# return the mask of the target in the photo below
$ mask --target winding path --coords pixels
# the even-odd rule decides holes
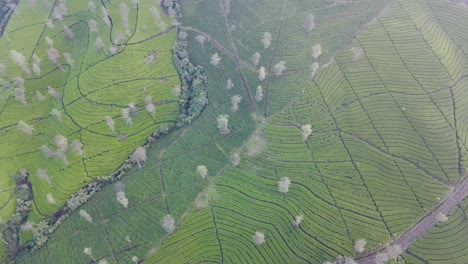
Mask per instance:
[[[465,175],[455,186],[452,192],[437,206],[431,211],[424,216],[414,225],[409,229],[399,238],[393,242],[390,246],[395,245],[399,245],[404,252],[415,241],[424,235],[431,228],[438,223],[436,216],[440,213],[446,215],[468,196],[468,175]],[[388,247],[386,247],[375,251],[371,252],[363,256],[355,258],[359,264],[374,264],[376,255],[379,253],[387,253]]]

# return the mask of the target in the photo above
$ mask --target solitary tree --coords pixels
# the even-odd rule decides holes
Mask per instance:
[[[394,244],[388,247],[387,248],[386,252],[390,259],[391,258],[396,258],[402,254],[404,252],[399,244]]]
[[[98,264],[108,264],[108,262],[105,258],[100,260],[99,260]]]
[[[170,215],[168,213],[163,219],[161,224],[164,229],[168,234],[172,234],[174,231],[176,227],[175,226],[175,222],[174,218]]]
[[[285,70],[286,70],[286,65],[285,67],[286,62],[285,61],[281,61],[275,65],[273,70],[275,75],[276,76],[278,77],[283,75]]]
[[[219,57],[218,53],[214,53],[211,58],[211,64],[214,66],[218,66],[221,60],[221,57]]]
[[[20,120],[17,126],[18,130],[19,130],[31,136],[33,135],[33,132],[34,128],[26,123],[24,121]]]
[[[238,167],[240,163],[240,157],[238,153],[234,153],[230,156],[230,160],[233,167]]]
[[[4,75],[2,76],[6,76],[8,75],[6,71],[6,67],[4,63],[0,63],[0,74]]]
[[[255,100],[258,102],[262,101],[263,99],[263,91],[262,86],[258,86],[256,90]]]
[[[95,46],[98,52],[104,51],[105,49],[104,43],[103,42],[100,36],[97,36],[95,43]]]
[[[136,116],[137,112],[136,106],[134,102],[131,102],[128,104],[128,108],[130,112],[131,116]]]
[[[358,264],[353,258],[349,257],[345,257],[344,260],[344,264]]]
[[[266,75],[266,71],[264,67],[262,65],[259,70],[259,80],[262,81],[265,79]]]
[[[139,0],[131,0],[131,2],[134,6],[135,9],[137,9],[139,4]]]
[[[321,45],[319,43],[315,44],[312,48],[312,57],[316,59],[322,54]]]
[[[261,55],[257,52],[253,54],[251,58],[252,63],[256,66],[259,64],[261,57]]]
[[[217,127],[222,135],[226,135],[230,133],[230,129],[228,127],[228,115],[222,114],[220,114],[217,119]]]
[[[309,137],[312,132],[311,126],[310,124],[306,124],[301,127],[301,131],[303,138],[304,141]]]
[[[279,191],[282,193],[287,193],[289,190],[289,186],[291,183],[288,177],[281,177],[279,182],[278,183]]]
[[[314,28],[315,27],[314,16],[311,14],[309,14],[306,18],[304,24],[304,28],[307,32],[311,32]]]
[[[232,103],[231,110],[233,112],[237,112],[239,107],[239,103],[241,102],[242,98],[240,95],[234,95],[233,97],[232,95],[231,102]]]
[[[140,260],[137,256],[133,256],[132,258],[132,262],[135,262],[133,263],[138,264]]]
[[[50,29],[53,29],[55,27],[52,20],[50,19],[46,19],[46,23],[45,21],[46,26]]]
[[[261,244],[265,243],[265,237],[264,233],[257,231],[256,232],[253,236],[252,238],[254,243],[257,245],[263,245]]]
[[[202,177],[203,181],[208,174],[208,171],[206,166],[204,165],[198,165],[196,169],[197,173]]]
[[[33,63],[32,69],[36,76],[40,76],[41,71],[40,68],[39,64],[35,63]]]
[[[84,254],[89,256],[93,261],[95,261],[94,257],[92,255],[92,251],[91,247],[85,247],[83,252]]]
[[[354,54],[353,59],[353,61],[356,61],[360,59],[364,53],[364,50],[360,47],[352,47],[351,50]]]
[[[376,254],[375,259],[375,264],[384,264],[390,259],[388,255],[386,253],[382,253],[380,252]]]
[[[264,49],[267,49],[271,44],[272,37],[271,33],[267,32],[265,32],[261,41],[264,47]]]
[[[300,224],[303,220],[304,217],[301,215],[299,215],[295,217],[295,221],[293,222],[293,226],[296,230],[298,228]]]
[[[47,36],[45,38],[46,42],[49,47],[53,47],[54,41],[50,38]]]
[[[359,239],[355,242],[354,247],[354,248],[357,253],[361,253],[365,251],[366,240],[361,238],[362,239]]]
[[[49,158],[54,157],[55,153],[54,151],[47,146],[46,145],[42,145],[41,148],[41,150],[45,156]]]
[[[60,122],[62,122],[62,115],[60,111],[56,109],[52,109],[51,114],[52,116]]]
[[[318,62],[314,62],[311,64],[310,73],[311,71],[310,78],[312,79],[315,75],[317,72],[319,68],[319,64]]]
[[[115,125],[114,121],[111,116],[107,116],[105,117],[106,123],[111,131],[114,133],[115,133]]]
[[[79,214],[82,218],[86,220],[87,222],[92,223],[93,221],[92,217],[88,214],[88,212],[83,209],[80,209]]]
[[[18,87],[13,90],[13,92],[14,98],[21,103],[25,105],[27,105],[26,95],[26,91],[24,87]]]
[[[136,162],[138,165],[141,170],[141,168],[140,162],[145,162],[147,158],[146,155],[146,149],[143,147],[138,147],[135,151],[131,156],[130,158],[132,162]]]

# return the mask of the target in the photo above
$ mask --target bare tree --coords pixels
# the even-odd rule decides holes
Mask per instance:
[[[89,256],[93,261],[96,261],[92,255],[92,251],[91,247],[85,247],[83,252],[84,254]]]
[[[62,115],[60,111],[56,109],[52,109],[51,114],[52,116],[60,122],[64,121],[62,119]]]
[[[88,214],[88,212],[83,209],[80,209],[79,214],[82,218],[86,220],[87,222],[92,223],[93,221],[92,217]]]
[[[26,95],[26,91],[24,87],[18,87],[13,90],[13,92],[14,98],[21,103],[25,105],[27,105]]]
[[[437,221],[438,222],[446,222],[448,219],[448,217],[444,214],[442,212],[438,212],[440,213],[436,214],[435,218]]]
[[[45,99],[45,98],[40,91],[36,91],[36,96],[37,100],[42,101]]]
[[[169,214],[165,216],[162,221],[161,224],[164,229],[168,234],[172,234],[176,228],[175,223],[175,222],[174,218],[170,215]]]
[[[240,163],[240,157],[238,153],[234,153],[230,156],[230,160],[233,167],[238,167]]]
[[[49,47],[53,47],[54,41],[48,36],[45,37],[46,42]]]
[[[49,204],[56,204],[56,201],[51,193],[49,193],[46,195],[46,199]]]
[[[319,68],[319,63],[317,62],[313,62],[310,69],[311,74],[310,75],[310,79],[314,79],[313,78],[316,74]]]
[[[54,151],[47,146],[46,145],[42,145],[41,147],[41,151],[43,152],[45,156],[49,158],[54,157],[55,153]]]
[[[50,47],[47,51],[48,57],[52,64],[58,64],[58,61],[60,57],[58,50],[53,47]]]
[[[114,133],[115,133],[115,125],[114,121],[111,116],[107,116],[105,117],[106,123],[111,131]]]
[[[352,47],[351,50],[354,54],[353,59],[353,61],[356,61],[360,59],[364,53],[364,50],[360,47]]]
[[[214,66],[218,66],[221,60],[221,57],[219,57],[218,53],[214,53],[211,58],[211,64]]]
[[[17,126],[18,130],[19,130],[31,136],[33,135],[33,130],[35,129],[31,126],[25,123],[24,121],[20,120]]]
[[[260,53],[257,52],[253,54],[251,58],[252,63],[256,66],[259,64],[261,57]]]
[[[230,133],[230,129],[228,127],[228,118],[229,116],[224,114],[220,114],[217,119],[217,127],[222,135],[226,135]]]
[[[38,169],[36,172],[36,176],[40,179],[45,181],[51,186],[53,186],[51,182],[50,178],[47,172],[47,170],[43,169]]]
[[[257,231],[256,232],[252,237],[253,241],[256,245],[261,245],[265,243],[265,237],[264,233]]]
[[[109,14],[108,11],[105,6],[101,6],[101,11],[102,19],[105,24],[110,27],[111,26],[111,22],[109,18]]]
[[[94,15],[96,15],[96,6],[94,2],[92,1],[88,1],[88,11],[90,12]]]
[[[130,112],[131,116],[136,116],[137,112],[136,106],[134,102],[131,102],[128,104],[128,108]]]
[[[131,35],[130,31],[129,22],[129,10],[128,6],[124,3],[121,3],[120,5],[121,21],[121,25],[127,35],[129,36]]]
[[[299,215],[295,217],[295,221],[293,222],[293,226],[296,230],[298,228],[300,224],[303,220],[304,217],[301,215]]]
[[[232,103],[231,110],[233,112],[237,112],[239,108],[239,103],[241,102],[242,98],[240,95],[234,95],[233,97],[232,95],[231,102]]]
[[[138,147],[132,155],[131,154],[130,160],[137,163],[140,169],[141,169],[140,161],[141,162],[145,162],[147,158],[146,155],[146,149],[143,147]]]
[[[322,54],[322,52],[321,45],[318,43],[316,44],[312,47],[312,57],[316,59]]]
[[[53,29],[55,27],[52,20],[50,19],[46,19],[46,23],[45,21],[46,26],[50,29]]]
[[[70,28],[68,26],[64,25],[63,27],[63,31],[65,35],[69,40],[73,40],[74,34]]]
[[[266,71],[264,67],[262,65],[259,70],[259,80],[261,81],[265,80],[266,76]]]
[[[54,138],[54,142],[58,149],[59,150],[65,153],[68,149],[68,142],[67,138],[60,134],[57,134]]]
[[[206,166],[204,165],[198,165],[196,169],[197,173],[201,176],[204,181],[206,179],[204,178],[208,175],[208,171]]]
[[[97,36],[95,43],[95,46],[98,52],[104,51],[104,47],[105,47],[103,42],[100,36]]]
[[[48,89],[48,94],[49,94],[56,99],[60,99],[62,96],[60,93],[55,90],[52,86],[48,86],[47,91]]]
[[[204,42],[206,41],[206,37],[203,35],[199,34],[195,39],[200,45],[202,48],[202,49],[204,53]]]
[[[71,151],[82,157],[84,156],[83,145],[80,140],[76,139],[70,143],[70,147]]]
[[[358,253],[363,253],[365,250],[366,242],[367,244],[366,240],[361,238],[362,239],[359,239],[355,242],[354,247],[355,251]]]
[[[264,47],[264,49],[267,49],[271,44],[272,37],[271,33],[267,32],[265,32],[261,41]]]
[[[128,207],[129,202],[124,192],[125,185],[123,184],[120,181],[115,184],[116,196],[117,201],[125,208],[129,208]]]
[[[132,125],[133,123],[132,119],[130,115],[130,109],[128,108],[123,108],[122,111],[122,116],[124,120],[127,125]]]
[[[229,90],[235,87],[231,79],[229,79],[227,80],[227,84],[226,88]]]
[[[304,141],[308,138],[313,131],[312,132],[311,126],[310,124],[306,124],[301,127],[301,131]]]
[[[286,65],[285,67],[286,62],[285,61],[281,61],[275,65],[273,70],[275,75],[276,76],[278,77],[283,75],[285,70],[286,70]]]
[[[282,193],[287,193],[289,190],[289,186],[291,183],[288,177],[281,177],[279,183],[278,181],[279,191]]]
[[[146,103],[145,109],[148,113],[152,114],[153,118],[156,118],[154,117],[155,111],[155,107],[153,103],[152,97],[148,95],[148,96],[145,97],[145,105]]]
[[[311,14],[310,14],[306,17],[303,28],[308,32],[311,32],[315,27],[314,16]]]
[[[262,86],[258,86],[256,90],[255,100],[258,102],[262,101],[263,99],[263,91]]]
[[[92,19],[88,21],[88,26],[91,33],[97,33],[98,31],[98,26],[96,21]]]
[[[19,52],[15,50],[10,50],[10,57],[14,63],[21,67],[23,71],[27,74],[28,74],[32,73],[27,64],[27,61],[25,57]]]

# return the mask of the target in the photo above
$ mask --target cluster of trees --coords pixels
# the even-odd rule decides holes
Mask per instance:
[[[202,65],[195,66],[190,62],[188,54],[186,50],[187,46],[187,33],[183,31],[179,31],[179,38],[173,49],[173,58],[174,64],[179,74],[181,82],[181,85],[179,101],[179,106],[181,113],[178,119],[177,126],[180,126],[191,123],[202,111],[208,103],[207,92],[207,80]]]

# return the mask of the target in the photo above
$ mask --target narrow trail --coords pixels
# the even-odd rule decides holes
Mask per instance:
[[[468,175],[465,175],[455,186],[452,192],[438,205],[432,210],[425,215],[415,224],[410,228],[399,238],[394,241],[390,246],[395,245],[399,245],[404,252],[414,242],[426,233],[434,226],[438,223],[436,216],[440,213],[446,215],[459,204],[468,196]],[[385,247],[362,256],[355,259],[360,264],[374,264],[376,255],[379,253],[386,253],[389,247]]]

